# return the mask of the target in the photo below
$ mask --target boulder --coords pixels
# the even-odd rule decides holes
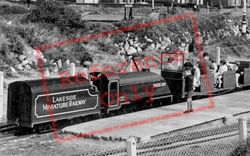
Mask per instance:
[[[139,47],[141,45],[139,43],[135,43],[134,42],[133,47]]]
[[[20,71],[24,70],[23,65],[22,64],[18,64],[16,68]]]
[[[172,42],[170,38],[168,37],[164,37],[164,41],[170,45]]]
[[[22,63],[23,66],[25,66],[30,63],[29,62],[28,60],[23,60]]]
[[[124,46],[124,44],[125,43],[121,42],[119,43],[118,44],[119,48],[120,47]]]
[[[142,49],[139,47],[137,47],[137,50],[138,52],[142,52]]]
[[[128,51],[127,50],[128,55],[130,55],[137,52],[137,51],[134,47],[130,47]]]
[[[57,62],[58,68],[62,68],[62,62],[60,58]]]
[[[66,60],[65,65],[68,67],[70,67],[70,60]]]
[[[152,43],[148,45],[147,49],[151,50],[155,50],[155,46],[156,47],[154,43]]]
[[[16,73],[16,71],[14,67],[10,66],[10,69],[12,73]]]
[[[139,40],[137,36],[134,38],[135,43],[136,42],[140,41]]]
[[[21,55],[17,58],[21,61],[22,61],[26,59],[26,56],[25,55]]]
[[[157,42],[155,48],[157,50],[159,50],[161,48],[161,44]]]
[[[54,73],[57,73],[59,70],[57,65],[55,65],[52,70]]]
[[[127,51],[130,49],[129,43],[127,41],[124,46],[124,50]]]
[[[162,37],[159,37],[158,41],[161,43],[162,41]]]
[[[25,67],[26,70],[31,70],[32,69],[30,65],[28,63]]]
[[[153,43],[153,40],[149,38],[146,36],[143,38],[147,41],[145,42]]]
[[[129,39],[128,41],[130,46],[132,46],[134,43],[133,39]]]

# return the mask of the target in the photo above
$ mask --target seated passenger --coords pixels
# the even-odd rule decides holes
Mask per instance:
[[[244,73],[244,68],[240,66],[240,62],[237,61],[236,64],[236,69],[235,67],[236,75],[236,87],[239,88],[240,87],[239,82],[240,77],[242,77]]]
[[[221,88],[222,82],[222,77],[224,72],[228,71],[228,67],[226,63],[226,60],[224,59],[223,58],[220,62],[220,64],[219,69],[217,73],[215,73],[215,79],[217,83],[216,84],[218,88]]]
[[[210,63],[210,59],[208,58],[210,58],[208,53],[204,53],[203,56],[205,62],[204,63],[206,64],[203,64],[203,62],[202,60],[199,64],[199,67],[202,75],[203,74],[207,74],[205,73],[212,71],[210,70],[214,70],[214,66],[213,65],[211,61]]]
[[[218,65],[216,63],[214,59],[210,59],[214,69],[211,70],[212,73],[216,73],[218,69]]]
[[[167,62],[164,66],[165,69],[172,70],[176,70],[176,66],[174,64],[173,66],[174,58],[175,57],[169,57]]]

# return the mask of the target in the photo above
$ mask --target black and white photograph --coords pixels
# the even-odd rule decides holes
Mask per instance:
[[[250,156],[250,4],[250,0],[0,0],[0,156]]]

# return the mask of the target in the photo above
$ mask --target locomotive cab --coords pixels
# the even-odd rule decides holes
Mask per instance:
[[[176,51],[171,53],[167,52],[162,52],[161,55],[161,76],[165,79],[168,84],[171,91],[173,95],[174,100],[177,100],[182,98],[185,97],[185,82],[183,70],[184,60],[184,55],[182,52]]]

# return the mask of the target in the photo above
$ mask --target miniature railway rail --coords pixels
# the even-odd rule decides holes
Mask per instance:
[[[6,133],[12,131],[14,131],[19,127],[15,124],[4,124],[0,126],[0,133]]]

